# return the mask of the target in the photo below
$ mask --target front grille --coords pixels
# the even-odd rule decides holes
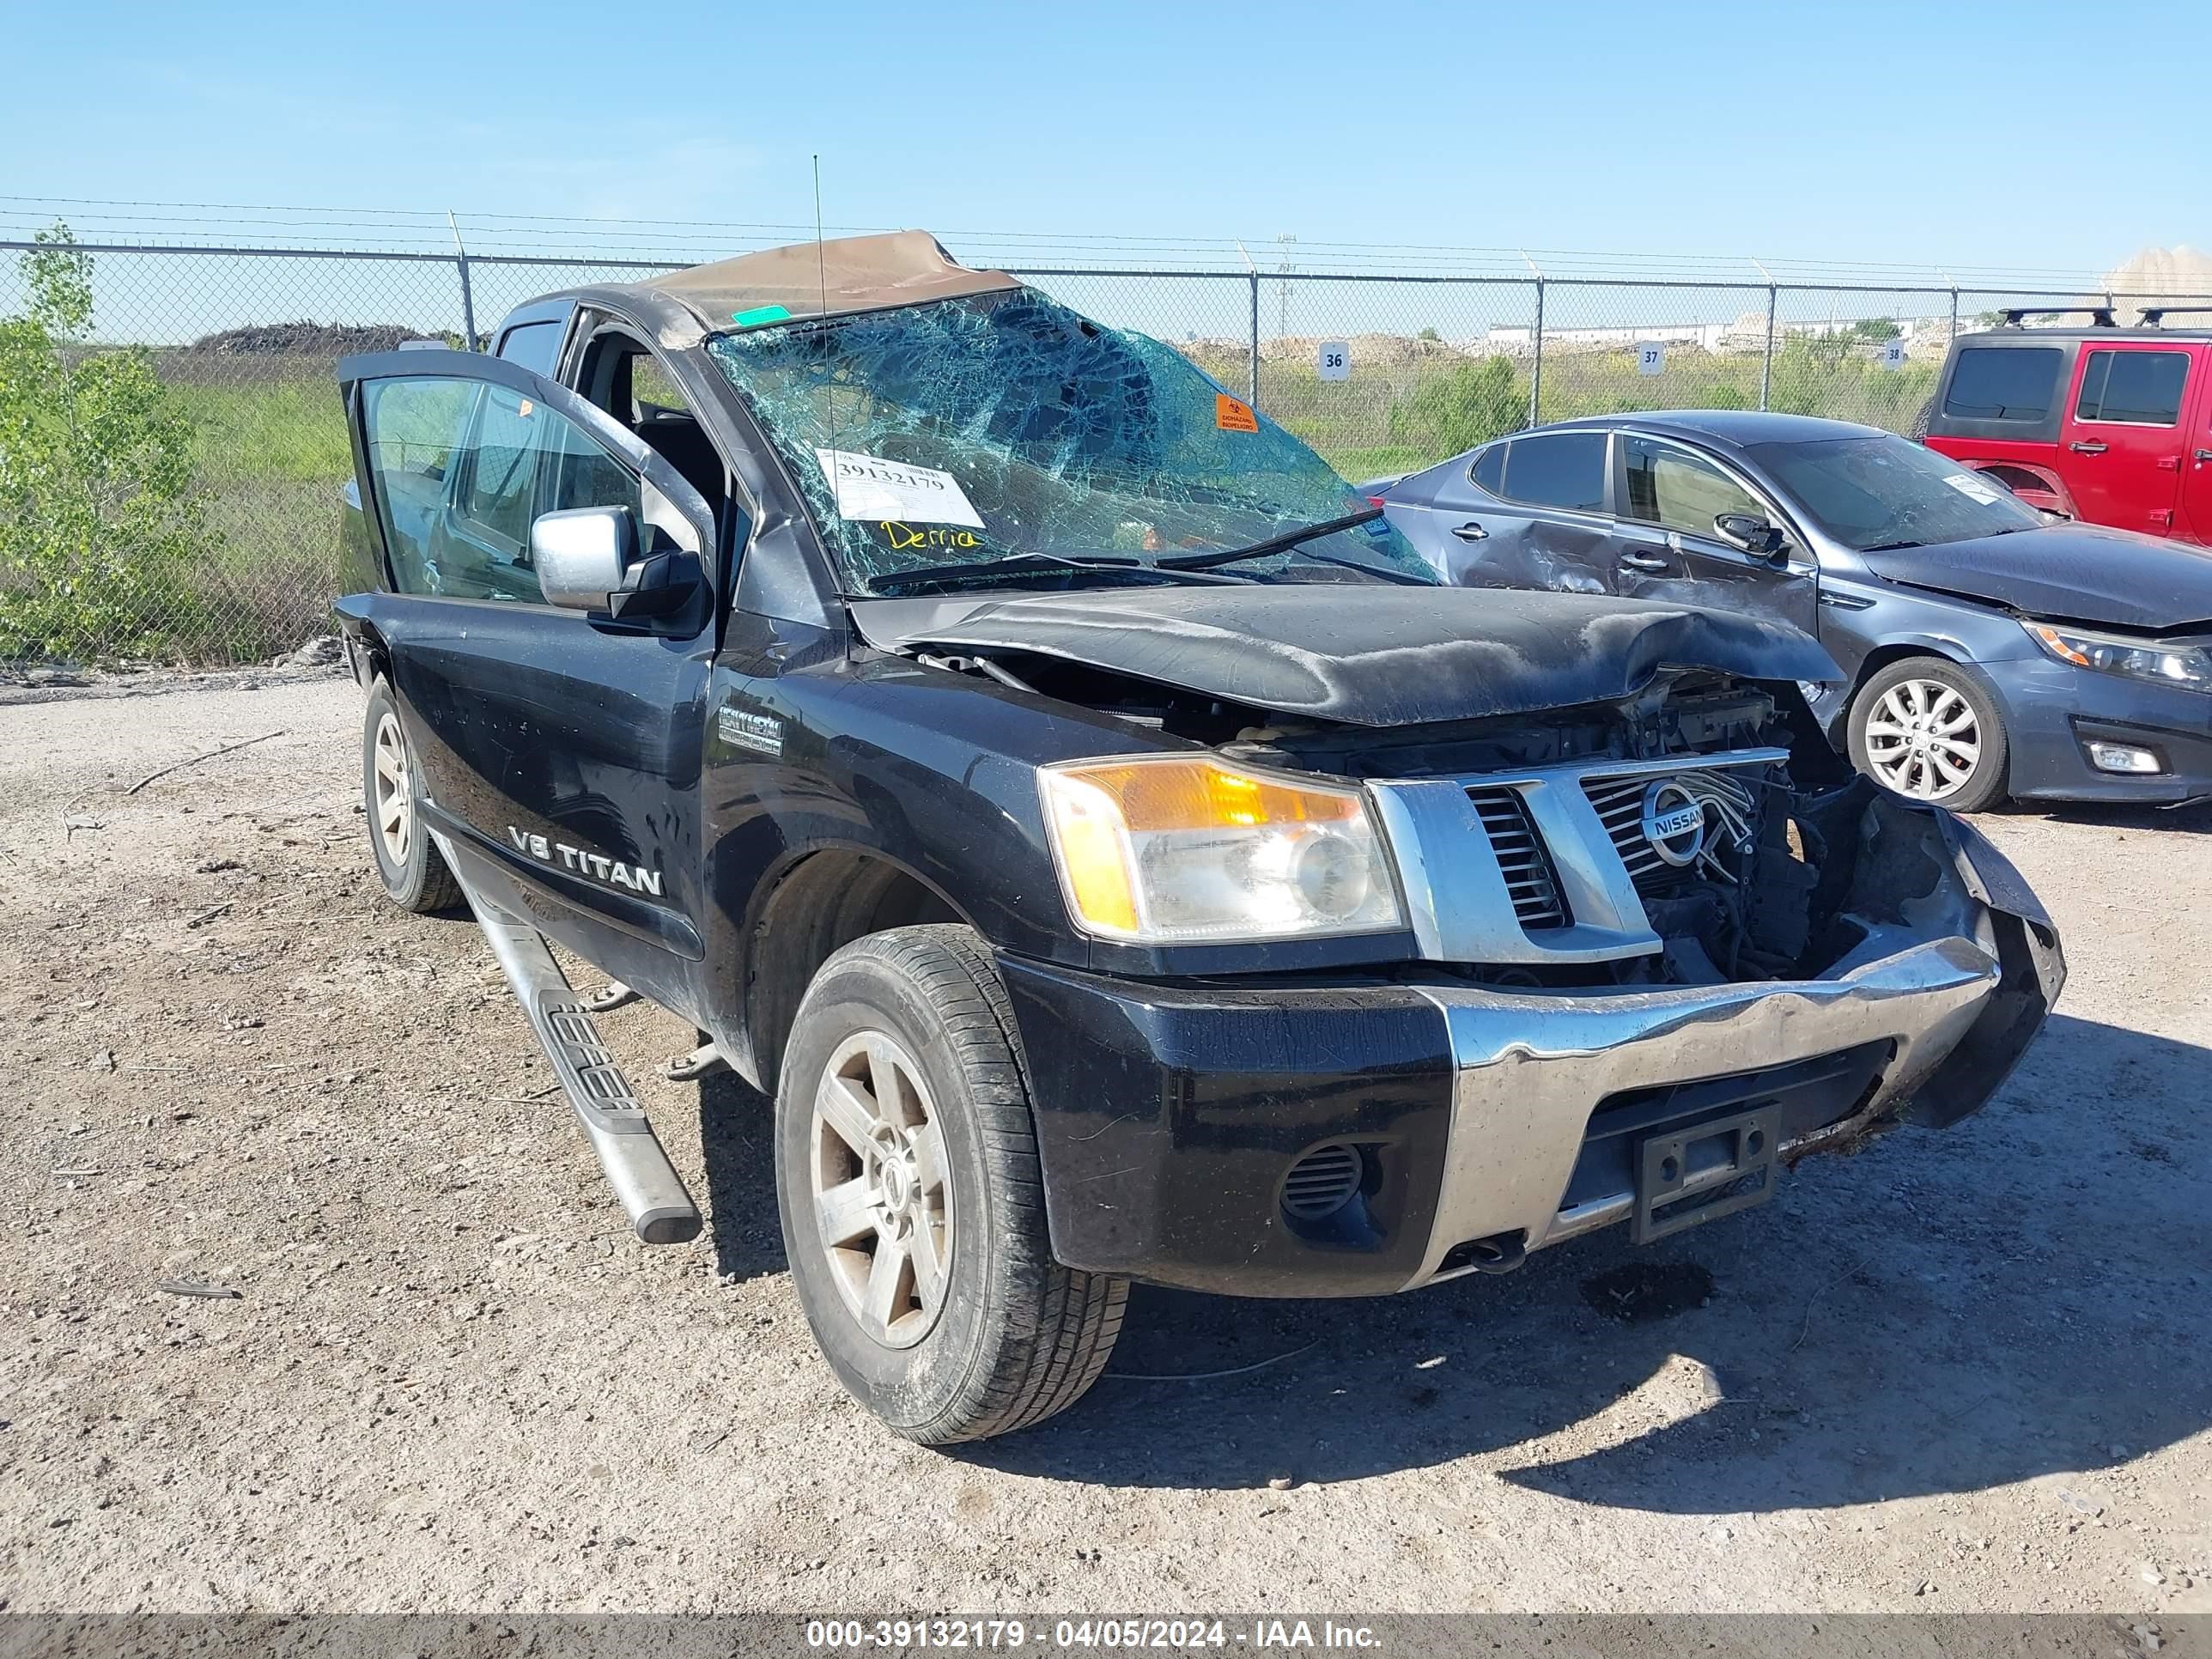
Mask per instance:
[[[1647,895],[1688,878],[1728,873],[1736,844],[1748,835],[1755,811],[1755,775],[1735,769],[1693,769],[1679,773],[1583,780],[1583,790],[1638,890]],[[1677,784],[1705,809],[1706,850],[1686,866],[1669,862],[1644,834],[1643,817],[1647,793],[1662,781]],[[1719,861],[1723,852],[1729,863]]]
[[[1537,835],[1521,793],[1514,788],[1474,787],[1467,792],[1487,833],[1504,878],[1516,913],[1524,930],[1565,927],[1568,919],[1550,857]]]

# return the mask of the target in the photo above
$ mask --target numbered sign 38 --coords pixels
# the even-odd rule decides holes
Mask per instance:
[[[1905,360],[1905,346],[1903,338],[1898,337],[1884,342],[1880,353],[1880,360],[1884,368],[1893,369],[1903,368]]]
[[[1324,381],[1341,381],[1348,380],[1350,372],[1348,344],[1340,341],[1322,342],[1317,348],[1317,371],[1319,379]]]
[[[1644,342],[1638,345],[1638,372],[1644,376],[1656,376],[1663,374],[1665,363],[1665,350],[1662,343],[1656,342]]]

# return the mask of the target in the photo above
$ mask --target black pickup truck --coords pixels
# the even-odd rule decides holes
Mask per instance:
[[[474,909],[641,1239],[690,1240],[702,1218],[590,1016],[641,994],[697,1033],[687,1072],[724,1063],[775,1099],[777,1183],[790,1270],[823,1353],[845,1386],[901,1434],[937,1443],[1017,1430],[1070,1405],[1100,1374],[1134,1279],[1238,1296],[1370,1296],[1518,1266],[1527,1252],[1617,1222],[1648,1239],[1764,1200],[1790,1162],[1902,1122],[1946,1126],[1983,1104],[2042,1023],[2064,973],[2051,924],[2012,867],[1968,824],[1882,797],[1843,767],[1807,715],[1801,690],[1836,672],[1816,642],[1778,623],[1604,596],[1453,588],[1310,449],[1165,345],[1096,324],[1002,273],[963,268],[927,235],[908,233],[777,249],[626,286],[584,287],[520,307],[485,354],[404,350],[340,366],[356,454],[337,615],[367,702],[362,774],[376,871],[402,907]],[[579,952],[614,982],[588,996],[569,988],[547,942]]]

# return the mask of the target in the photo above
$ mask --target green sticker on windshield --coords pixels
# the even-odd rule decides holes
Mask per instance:
[[[791,313],[786,307],[779,304],[771,304],[732,313],[732,321],[739,327],[753,327],[789,319]]]

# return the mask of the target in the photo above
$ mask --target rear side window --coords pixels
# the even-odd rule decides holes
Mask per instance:
[[[1981,347],[1961,349],[1943,401],[1943,414],[1960,419],[2033,422],[2045,420],[2052,408],[2064,353],[2057,348]]]
[[[551,377],[562,337],[562,321],[556,319],[520,325],[507,331],[501,341],[496,355],[533,373]]]
[[[2188,353],[2175,351],[2103,349],[2088,353],[2075,411],[2076,420],[2170,427],[2177,424],[2189,361]]]
[[[1505,499],[1527,504],[1590,512],[1602,512],[1607,436],[1604,432],[1545,434],[1516,440],[1505,446],[1502,482],[1494,492]]]
[[[1476,460],[1472,473],[1473,481],[1483,489],[1494,495],[1501,492],[1506,445],[1499,444],[1488,448]]]

